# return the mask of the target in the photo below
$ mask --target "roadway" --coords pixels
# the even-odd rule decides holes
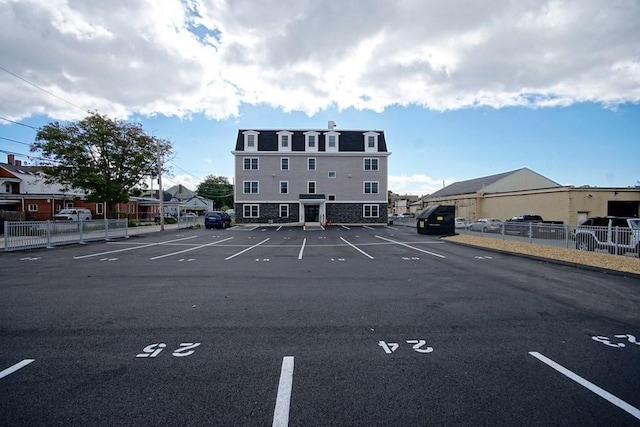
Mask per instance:
[[[167,230],[109,242],[0,254],[0,425],[302,425],[307,426],[506,425],[638,425],[640,421],[640,343],[640,280],[448,243],[404,227],[332,227],[311,232],[289,227]]]

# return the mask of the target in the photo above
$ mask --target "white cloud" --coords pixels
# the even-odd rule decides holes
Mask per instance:
[[[0,0],[1,66],[81,108],[74,107],[0,70],[0,115],[16,119],[39,112],[58,119],[79,118],[90,109],[118,117],[133,113],[184,116],[199,112],[216,119],[238,116],[241,103],[266,104],[288,111],[297,110],[312,114],[331,105],[380,111],[389,106],[415,104],[438,110],[456,109],[474,106],[554,106],[590,101],[612,106],[625,102],[640,102],[640,2],[627,0],[611,0],[604,5],[598,0],[465,2],[464,6],[443,0],[390,2],[386,0],[348,1],[339,0],[286,2],[281,0],[115,0],[96,2],[61,0]]]
[[[411,175],[390,175],[388,178],[388,190],[394,193],[403,195],[408,194],[421,196],[431,194],[439,190],[445,186],[457,181],[456,179],[449,178],[442,180],[433,178],[423,174],[413,174]]]

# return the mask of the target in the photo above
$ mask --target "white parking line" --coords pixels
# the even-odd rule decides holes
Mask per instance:
[[[224,239],[206,244],[200,245],[179,251],[162,255],[150,258],[150,260],[155,260],[174,255],[181,254],[187,252],[205,247],[211,246],[233,239],[233,237],[229,237],[229,238]]]
[[[302,259],[304,249],[305,249],[306,242],[306,238],[304,238],[303,241],[302,246],[299,253],[298,258],[298,259]]]
[[[288,427],[289,415],[293,378],[294,362],[294,356],[286,356],[283,359],[275,408],[272,426],[275,427]]]
[[[258,243],[237,253],[226,258],[225,259],[225,260],[229,260],[250,250],[256,247],[261,245],[267,241],[271,239],[268,238]]]
[[[2,371],[0,371],[0,379],[1,379],[9,375],[22,368],[35,361],[35,359],[25,359],[20,362]]]
[[[636,418],[640,420],[640,410],[631,405],[599,387],[560,365],[552,360],[537,352],[529,352],[529,354],[574,381],[623,410],[627,412]]]
[[[350,230],[350,228],[344,225],[341,225],[342,228],[348,230]]]
[[[104,255],[108,254],[121,252],[138,249],[154,246],[160,245],[168,243],[186,240],[191,239],[198,237],[199,236],[192,236],[188,237],[179,239],[170,240],[162,242],[154,243],[143,245],[121,249],[110,251],[93,254],[86,255],[80,256],[75,256],[74,259],[80,259]]]
[[[375,237],[386,241],[404,246],[412,249],[418,251],[441,258],[447,258],[443,255],[439,254],[428,251],[400,242],[389,239],[376,235]]]
[[[363,228],[371,230],[376,230],[372,227],[368,226],[364,225],[366,226],[363,226]]]
[[[368,254],[357,247],[343,238],[341,237],[339,238],[342,240],[350,246],[362,253],[364,255],[371,259],[374,259],[374,257]]]

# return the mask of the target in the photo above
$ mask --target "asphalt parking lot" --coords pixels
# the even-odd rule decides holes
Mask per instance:
[[[418,235],[412,227],[335,227],[306,231],[289,227],[169,230],[108,242],[0,254],[0,425],[254,425],[331,426],[484,425],[638,425],[640,421],[640,280],[443,242],[434,236]]]

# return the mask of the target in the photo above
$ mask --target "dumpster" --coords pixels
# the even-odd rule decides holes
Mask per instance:
[[[437,235],[455,235],[455,206],[451,205],[434,205],[428,207],[416,217],[416,225],[418,234]]]

